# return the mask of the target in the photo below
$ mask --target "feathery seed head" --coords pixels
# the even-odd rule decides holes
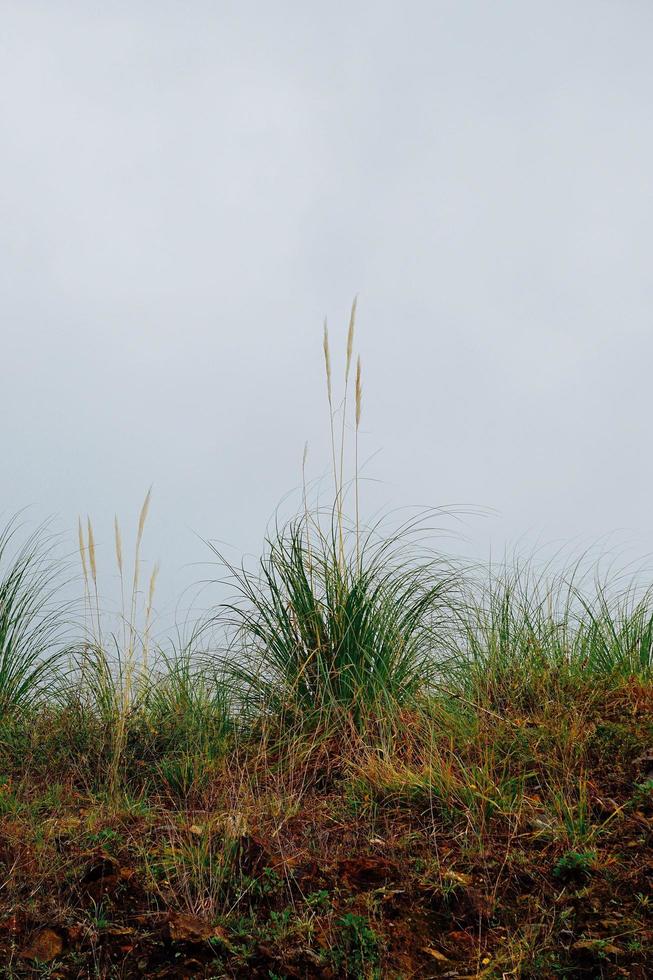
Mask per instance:
[[[358,428],[360,423],[362,399],[361,368],[360,355],[357,359],[355,394],[356,406],[355,416],[356,420],[356,427]]]
[[[88,587],[88,570],[86,558],[86,549],[82,524],[81,517],[78,517],[78,535],[79,549],[85,582]]]
[[[115,543],[117,564],[121,577],[123,573],[123,564],[122,541],[119,523],[118,523],[117,514],[114,518]]]
[[[350,317],[347,342],[346,368],[345,377],[346,381],[348,379],[349,375],[353,349],[353,345],[355,325],[356,310],[357,306],[357,295],[353,301]]]
[[[331,368],[331,363],[329,343],[327,322],[325,318],[324,324],[323,343],[328,395],[330,404],[332,400]]]
[[[138,550],[142,537],[144,528],[148,513],[151,496],[151,486],[146,495],[139,517],[137,537],[136,547]]]
[[[152,607],[156,584],[159,571],[159,563],[157,562],[153,567],[150,579],[148,597],[148,604],[147,608],[148,618]]]
[[[94,535],[90,517],[87,518],[88,542],[88,549],[91,573],[94,584],[97,585],[97,574],[96,557]]]

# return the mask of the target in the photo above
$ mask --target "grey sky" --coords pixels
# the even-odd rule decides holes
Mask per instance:
[[[0,394],[3,429],[1,510],[32,504],[34,517],[55,513],[60,527],[73,530],[78,512],[94,515],[102,560],[110,567],[113,512],[132,525],[147,485],[155,485],[145,556],[162,559],[160,602],[169,604],[182,584],[204,573],[183,567],[207,557],[195,533],[228,541],[236,553],[257,550],[273,508],[299,481],[303,443],[309,439],[311,476],[328,470],[327,420],[321,358],[321,323],[325,313],[342,347],[351,296],[360,293],[359,334],[365,384],[363,456],[377,452],[367,471],[380,482],[365,489],[366,509],[407,504],[475,504],[498,508],[499,517],[473,521],[467,531],[478,554],[516,540],[589,541],[615,529],[643,555],[653,550],[651,434],[653,150],[653,6],[648,2],[469,2],[348,3],[3,1],[0,24]]]

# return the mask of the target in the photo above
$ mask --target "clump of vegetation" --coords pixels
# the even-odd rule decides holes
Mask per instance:
[[[92,524],[79,525],[86,625],[74,642],[56,599],[57,568],[41,534],[15,549],[17,525],[0,534],[0,960],[7,977],[397,977],[408,976],[645,976],[653,951],[651,762],[653,739],[652,595],[583,588],[577,570],[549,578],[524,565],[483,575],[418,547],[418,523],[385,535],[361,524],[357,461],[351,482],[344,478],[346,420],[355,330],[355,305],[347,334],[343,399],[336,405],[328,333],[324,342],[335,501],[327,512],[309,508],[305,483],[302,514],[271,537],[257,569],[231,568],[236,595],[187,638],[164,649],[151,638],[156,569],[143,584],[140,558],[150,494],[138,516],[133,571],[127,575],[119,524],[115,525],[116,564],[122,592],[122,614],[113,630],[105,626]],[[359,359],[353,384],[353,456],[356,461],[363,392]],[[214,653],[215,626],[231,635],[227,654]],[[353,494],[353,519],[345,510]]]
[[[20,528],[15,518],[0,530],[0,716],[5,722],[20,712],[36,707],[55,678],[66,657],[63,642],[65,616],[56,604],[56,594],[60,573],[44,534],[44,528],[39,528],[21,544],[17,545]]]
[[[576,852],[578,851],[568,851],[559,858],[554,867],[553,872],[554,876],[562,880],[584,879],[590,876],[592,869],[593,863],[596,859],[596,852],[590,851]]]
[[[451,656],[453,605],[460,585],[450,563],[437,559],[413,565],[405,549],[393,548],[395,541],[377,543],[369,535],[357,551],[340,553],[335,526],[326,535],[310,515],[289,525],[271,542],[258,574],[235,572],[242,603],[230,605],[238,653],[231,667],[243,693],[248,714],[259,712],[281,713],[317,723],[344,721],[359,729],[371,720],[389,719],[404,707],[413,705]]]

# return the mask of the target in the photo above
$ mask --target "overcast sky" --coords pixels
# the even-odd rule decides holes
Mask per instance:
[[[2,512],[30,505],[33,519],[53,514],[73,545],[77,514],[92,514],[105,575],[112,574],[112,514],[132,528],[146,488],[155,486],[144,557],[161,560],[160,605],[170,605],[183,584],[206,574],[192,565],[208,557],[201,536],[228,542],[232,556],[257,551],[274,508],[300,482],[302,450],[309,440],[309,476],[328,474],[328,430],[321,347],[322,319],[328,316],[336,359],[342,351],[350,302],[359,293],[358,338],[365,384],[361,448],[372,483],[362,492],[365,511],[408,505],[472,504],[497,509],[494,517],[471,519],[465,532],[478,555],[523,541],[590,543],[608,532],[643,555],[653,551],[653,464],[651,435],[653,160],[653,6],[649,0],[353,2],[331,4],[276,2],[1,0],[0,5],[0,403],[2,415]]]

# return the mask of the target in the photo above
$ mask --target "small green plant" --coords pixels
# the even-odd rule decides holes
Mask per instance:
[[[653,806],[653,779],[647,779],[635,785],[632,797],[632,802],[635,806],[644,808],[649,806]]]
[[[327,910],[330,906],[331,903],[329,891],[322,889],[308,894],[305,899],[307,906],[316,912]]]
[[[557,878],[564,880],[584,879],[591,875],[596,857],[596,852],[592,851],[587,851],[581,852],[570,850],[561,856],[557,861],[553,870],[553,875]]]
[[[284,882],[277,872],[272,868],[268,867],[264,867],[261,875],[256,878],[252,881],[251,890],[253,895],[261,897],[267,897],[278,894],[283,890]]]
[[[271,910],[265,931],[266,937],[271,940],[277,941],[281,941],[294,931],[296,917],[294,909],[290,907],[286,907],[280,911]]]
[[[336,921],[337,941],[330,956],[336,968],[342,971],[342,975],[357,980],[375,980],[380,977],[381,938],[371,927],[365,917],[352,913],[347,913]]]
[[[123,843],[123,838],[121,834],[112,828],[108,827],[96,832],[88,834],[86,838],[89,845],[100,847],[110,853]]]
[[[110,920],[109,918],[103,902],[97,902],[93,899],[91,899],[91,906],[90,919],[93,925],[98,929],[106,929],[110,924]]]

